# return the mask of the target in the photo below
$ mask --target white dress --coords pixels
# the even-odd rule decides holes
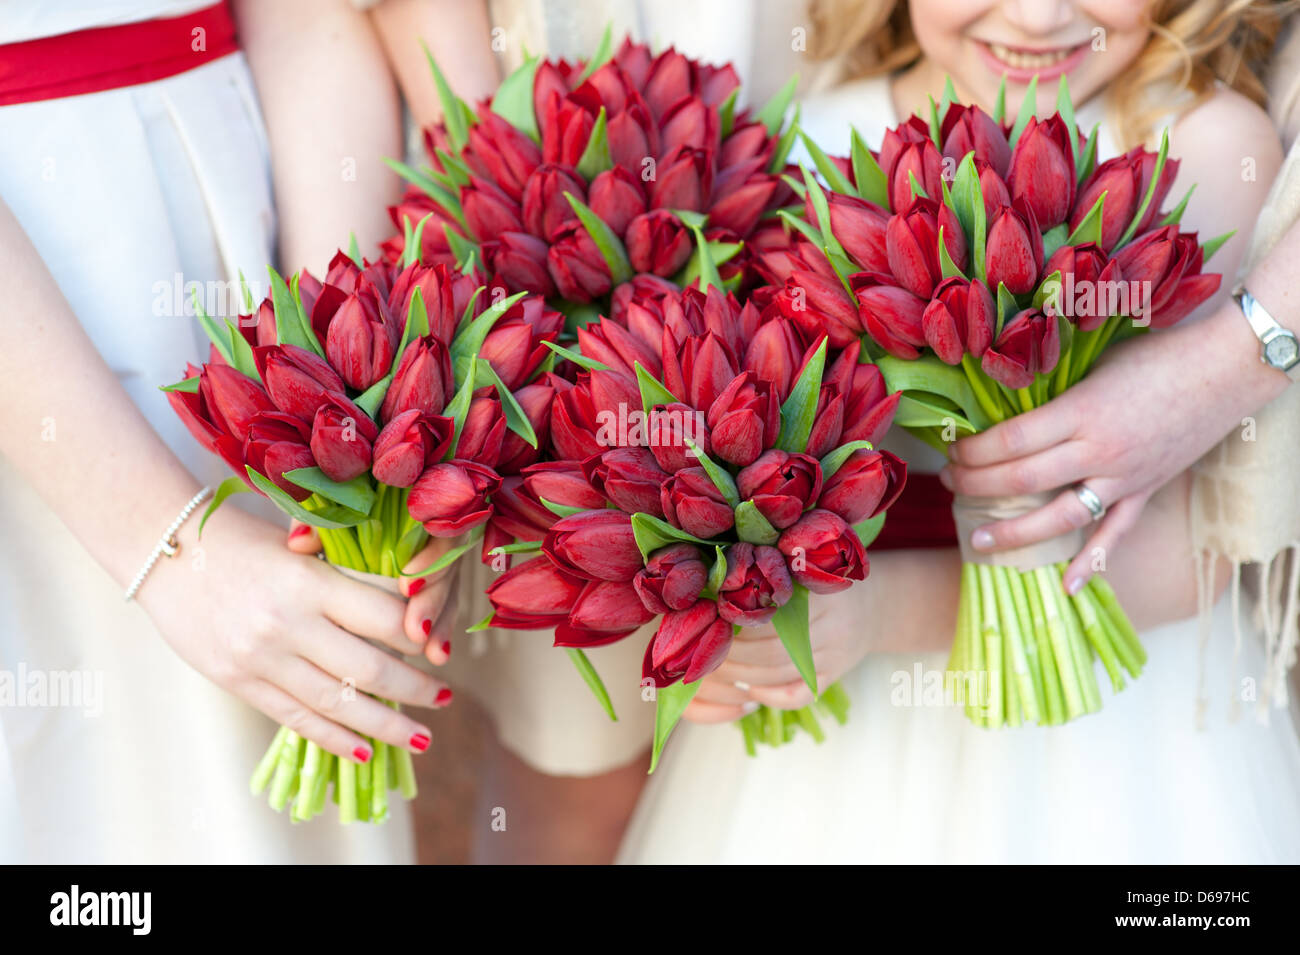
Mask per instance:
[[[1198,685],[1197,620],[1172,624],[1141,634],[1150,659],[1140,678],[1116,696],[1103,689],[1103,710],[1061,727],[982,730],[970,724],[958,708],[907,705],[905,690],[919,665],[923,673],[944,669],[947,654],[872,654],[841,681],[853,702],[847,727],[832,726],[820,747],[803,735],[782,749],[748,758],[733,727],[680,724],[639,805],[620,853],[621,861],[637,863],[1000,863],[1275,863],[1300,861],[1300,749],[1294,721],[1281,712],[1266,726],[1249,717],[1231,720],[1228,711],[1229,673],[1261,680],[1266,670],[1261,648],[1248,632],[1235,661],[1228,599],[1213,609],[1205,666],[1212,703],[1200,730],[1195,717]],[[886,78],[849,83],[804,103],[803,126],[830,154],[847,154],[849,122],[874,146],[896,118]],[[1096,120],[1088,103],[1080,112],[1081,124]],[[1104,159],[1116,151],[1104,137],[1099,144]],[[924,470],[929,469],[909,445],[907,453]]]
[[[248,791],[248,777],[276,729],[271,721],[194,672],[171,651],[139,605],[124,603],[121,590],[13,469],[0,460],[0,679],[20,680],[20,703],[0,706],[0,862],[85,863],[234,862],[246,863],[410,861],[413,855],[409,816],[399,805],[386,827],[340,827],[327,817],[296,827]],[[208,352],[194,319],[174,313],[173,282],[262,277],[273,256],[275,226],[266,138],[252,81],[243,54],[233,54],[167,79],[122,89],[0,108],[0,193],[34,243],[84,327],[141,411],[198,478],[216,484],[225,467],[198,447],[157,390]],[[185,13],[209,4],[160,0],[42,3],[0,0],[0,44],[85,28]],[[60,674],[79,674],[83,686],[54,707],[32,687]],[[58,421],[26,424],[34,442],[48,426],[57,440]]]

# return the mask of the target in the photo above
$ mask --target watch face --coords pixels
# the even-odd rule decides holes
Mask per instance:
[[[1274,338],[1267,343],[1264,350],[1265,360],[1274,367],[1285,370],[1300,361],[1300,345],[1294,335],[1284,334]]]

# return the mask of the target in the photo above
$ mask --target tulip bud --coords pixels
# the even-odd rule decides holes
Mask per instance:
[[[502,575],[488,587],[486,593],[494,609],[493,625],[517,629],[547,629],[563,622],[576,602],[586,582],[560,570],[544,555],[526,561]]]
[[[886,232],[890,219],[889,215],[873,203],[847,195],[832,193],[827,197],[832,232],[853,261],[866,271],[885,272],[890,270],[886,237]]]
[[[712,538],[734,527],[734,515],[730,506],[702,467],[689,467],[676,472],[661,487],[661,505],[666,521],[694,536],[704,539]]]
[[[299,502],[311,496],[312,492],[297,485],[284,476],[285,472],[317,466],[308,443],[310,436],[310,426],[294,415],[275,411],[258,412],[249,422],[244,447],[244,462]]]
[[[905,289],[881,283],[878,278],[868,275],[851,277],[858,302],[858,315],[860,323],[873,340],[890,354],[907,360],[919,357],[919,348],[925,345],[922,317],[926,302]]]
[[[804,348],[794,323],[773,317],[762,325],[747,347],[742,364],[744,369],[755,373],[759,379],[771,383],[779,402],[787,398],[795,380],[796,371],[803,363]]]
[[[460,196],[464,218],[473,236],[477,241],[482,242],[497,238],[504,232],[525,232],[520,204],[491,182],[479,177],[471,177],[470,184],[462,188]]]
[[[1057,318],[1044,316],[1038,309],[1027,309],[1008,320],[994,344],[984,354],[981,365],[984,372],[1007,387],[1015,389],[1029,387],[1037,374],[1048,374],[1054,370],[1059,358],[1060,342]]]
[[[604,645],[626,637],[642,625],[654,618],[642,605],[632,584],[620,581],[591,580],[585,584],[566,620],[555,628],[555,647],[591,647]]]
[[[358,420],[339,406],[323,405],[317,410],[311,430],[310,447],[317,465],[330,479],[339,482],[347,482],[367,472],[370,468],[372,457],[372,444],[358,429]]]
[[[644,564],[636,542],[629,513],[612,509],[601,509],[577,513],[557,521],[548,531],[542,545],[543,552],[562,570],[573,575],[595,580],[630,581]]]
[[[772,392],[769,383],[760,379],[752,372],[746,371],[734,378],[709,407],[707,419],[714,456],[728,463],[742,467],[751,463],[766,449],[775,443],[781,424],[779,399]]]
[[[843,397],[835,387],[829,384],[824,384],[819,391],[819,397],[806,447],[804,451],[808,456],[819,459],[842,443],[845,401]]]
[[[1065,221],[1073,205],[1075,193],[1075,174],[1071,138],[1075,131],[1068,128],[1058,114],[1044,121],[1031,117],[1014,150],[1005,180],[1013,202],[1021,201],[1031,212],[1040,229],[1049,229]]]
[[[361,292],[349,296],[337,310],[329,324],[325,342],[325,352],[331,364],[349,386],[363,392],[387,374],[392,364],[395,345],[393,327],[380,310],[383,306],[373,295]]]
[[[623,236],[634,219],[646,211],[647,206],[644,191],[638,179],[625,168],[616,166],[599,174],[592,180],[589,191],[589,206],[618,236]],[[633,260],[633,267],[640,271],[651,271],[640,268]]]
[[[537,167],[528,178],[523,194],[522,205],[523,222],[528,232],[542,239],[549,239],[561,225],[575,218],[575,211],[565,196],[566,191],[580,201],[586,202],[587,196],[583,182],[571,168],[551,163]]]
[[[640,272],[666,277],[673,275],[685,265],[692,252],[692,244],[690,234],[677,216],[664,208],[636,216],[631,220],[627,228],[626,240],[628,257],[633,268]]]
[[[786,556],[793,579],[815,594],[831,594],[847,589],[853,581],[866,579],[868,569],[867,555],[858,536],[842,518],[827,510],[813,509],[782,534],[777,543],[777,549]]]
[[[560,226],[552,233],[547,258],[548,270],[561,297],[576,302],[588,302],[607,293],[612,283],[609,267],[585,228],[575,218]]]
[[[651,554],[649,560],[632,581],[645,608],[656,615],[689,608],[694,604],[707,583],[708,569],[703,561],[701,552],[694,544],[680,543],[662,548]]]
[[[651,451],[644,448],[620,448],[607,451],[584,462],[582,469],[592,487],[606,496],[626,513],[646,513],[661,519],[664,515],[660,498],[661,486],[670,477],[658,465]]]
[[[500,478],[489,468],[471,461],[458,459],[451,462],[434,464],[425,471],[412,487],[408,499],[408,509],[412,518],[422,523],[426,531],[435,537],[453,537],[486,522],[492,512],[488,499],[500,486]]]
[[[650,209],[682,209],[690,211],[704,211],[706,202],[712,188],[712,161],[708,152],[683,145],[670,150],[657,164],[657,175],[650,189]]]
[[[253,380],[227,364],[208,363],[202,372],[200,390],[204,405],[211,414],[214,425],[221,431],[232,436],[241,443],[245,439],[250,421],[260,412],[274,411],[280,405]],[[263,379],[266,382],[266,372],[262,371]]]
[[[1017,295],[1028,294],[1036,288],[1043,263],[1043,247],[1042,236],[1032,211],[1019,204],[1003,208],[989,229],[986,250],[986,273],[989,290],[995,290],[1000,282],[1007,285],[1008,290]]]
[[[450,357],[445,344],[432,336],[426,336],[414,340],[408,345],[397,364],[390,384],[381,407],[381,420],[388,421],[405,411],[414,409],[430,415],[439,414],[453,396],[454,386]]]
[[[482,244],[481,249],[485,266],[513,292],[527,291],[548,297],[555,295],[555,286],[547,266],[548,245],[543,240],[523,232],[505,232],[498,235],[495,239]]]
[[[694,683],[718,667],[726,657],[732,642],[732,625],[718,615],[718,605],[713,601],[701,598],[686,610],[670,612],[663,617],[655,636],[647,648],[643,664],[643,680],[653,680],[657,687],[664,687],[679,681]]]
[[[1005,177],[1011,160],[1011,148],[1002,129],[996,121],[977,106],[963,106],[955,103],[950,106],[941,126],[942,153],[945,159],[959,164],[968,152],[974,151],[976,160],[986,162],[998,177]]]
[[[374,444],[373,471],[377,480],[392,487],[411,487],[431,464],[438,462],[445,453],[451,439],[454,423],[451,419],[424,414],[415,408],[393,417],[380,433]]]
[[[705,455],[712,454],[712,445],[704,414],[682,403],[673,403],[653,408],[649,416],[649,447],[658,464],[665,472],[672,473],[698,465],[698,460],[690,448],[691,443]]]
[[[542,161],[541,150],[530,138],[500,116],[488,109],[479,109],[477,122],[468,128],[469,147],[464,154],[478,174],[493,179],[515,202],[521,200],[526,182],[532,172]]]
[[[718,593],[718,614],[725,621],[743,626],[754,626],[768,623],[779,608],[789,600],[793,593],[793,583],[783,555],[776,548],[741,542],[730,545],[726,550],[727,572]]]
[[[906,463],[890,452],[858,449],[826,480],[817,504],[818,508],[834,513],[850,525],[855,525],[887,509],[902,491],[906,480]]]
[[[499,399],[492,395],[481,395],[472,399],[461,429],[455,453],[457,457],[476,462],[494,469],[499,461],[506,431],[506,423]]]
[[[822,474],[819,462],[807,454],[789,453],[775,448],[765,452],[752,464],[740,471],[735,479],[741,500],[751,500],[772,526],[779,530],[789,527],[799,520],[801,514],[816,501],[821,491]]]

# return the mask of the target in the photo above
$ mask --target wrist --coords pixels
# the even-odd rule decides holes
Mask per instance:
[[[1197,358],[1202,360],[1202,367],[1214,370],[1215,381],[1210,383],[1216,392],[1229,400],[1232,411],[1237,419],[1254,413],[1284,392],[1290,382],[1287,375],[1261,361],[1261,344],[1236,302],[1230,298],[1204,322],[1187,327],[1190,334],[1201,331],[1200,324],[1206,326],[1201,340],[1203,346]]]

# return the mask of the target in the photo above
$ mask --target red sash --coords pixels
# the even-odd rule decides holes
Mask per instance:
[[[73,96],[140,84],[162,79],[196,68],[238,50],[235,24],[226,1],[177,17],[149,20],[85,30],[0,46],[0,106]]]
[[[941,485],[936,474],[909,472],[903,492],[889,508],[883,529],[869,550],[953,547],[957,545],[956,529],[951,510],[953,495]]]

